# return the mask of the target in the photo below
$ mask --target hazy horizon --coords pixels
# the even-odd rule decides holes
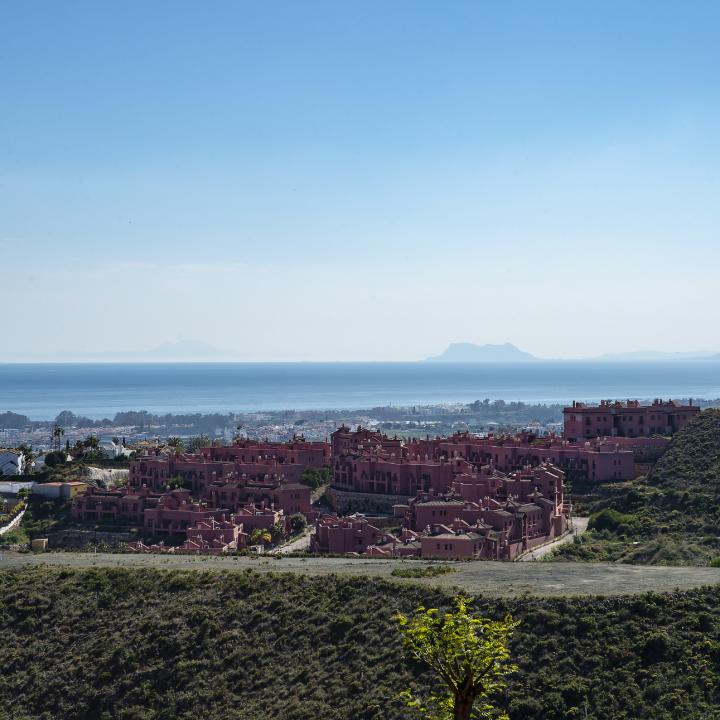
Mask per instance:
[[[436,355],[417,358],[376,359],[372,360],[353,359],[313,358],[297,360],[287,359],[250,359],[198,341],[168,343],[143,351],[111,351],[83,356],[76,353],[56,351],[48,355],[22,356],[6,359],[0,356],[0,364],[94,364],[98,363],[123,364],[163,363],[167,364],[200,363],[208,364],[215,363],[368,363],[408,363],[438,360],[438,356],[455,344],[474,345],[470,343],[451,343]],[[646,350],[631,350],[626,352],[607,353],[591,356],[567,357],[543,357],[532,354],[532,362],[587,362],[676,362],[684,360],[720,360],[720,352],[709,350],[681,351]],[[528,361],[490,359],[476,360],[447,360],[451,363],[499,364]],[[522,352],[526,350],[510,343],[504,343]]]
[[[0,362],[141,352],[189,338],[245,361],[404,361],[434,356],[452,342],[512,343],[542,358],[564,359],[641,350],[681,351],[720,348],[713,272],[719,267],[720,86],[716,78],[719,5],[713,2],[453,3],[251,3],[129,2],[111,5],[80,0],[69,5],[46,2],[7,4],[0,29],[3,112],[0,118],[0,251],[3,263],[4,333]]]

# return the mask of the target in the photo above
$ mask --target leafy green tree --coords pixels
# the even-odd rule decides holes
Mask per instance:
[[[308,486],[313,489],[316,489],[330,482],[332,474],[330,468],[325,467],[323,468],[306,468],[303,472],[300,481],[303,484]]]
[[[32,449],[32,446],[26,443],[22,443],[16,449],[23,454],[25,462],[23,474],[29,474],[32,472],[34,460],[35,456]]]
[[[418,608],[411,618],[401,613],[396,616],[406,649],[413,658],[427,665],[434,671],[445,688],[429,697],[426,703],[414,697],[408,689],[402,695],[408,705],[421,713],[426,720],[464,720],[494,718],[507,718],[507,714],[497,709],[492,703],[493,698],[506,687],[505,677],[517,669],[510,661],[508,642],[517,623],[508,616],[503,620],[497,621],[471,615],[468,610],[468,600],[461,596],[455,598],[456,610],[440,614],[437,609]]]
[[[188,452],[191,453],[197,452],[200,448],[206,447],[210,447],[212,444],[212,439],[207,435],[203,434],[189,439],[185,444],[185,447]]]
[[[305,516],[301,513],[297,513],[290,517],[290,522],[291,532],[294,534],[298,534],[304,531],[307,526],[307,520]]]
[[[272,542],[272,536],[269,530],[260,528],[256,528],[251,532],[250,537],[250,543],[254,545],[267,544]]]
[[[66,453],[59,450],[54,450],[56,451],[49,452],[45,454],[45,463],[47,467],[53,467],[64,464],[66,460]]]
[[[178,474],[172,478],[168,480],[167,485],[167,489],[169,490],[186,488],[191,490],[191,483],[185,479],[182,475]]]
[[[280,542],[283,538],[285,534],[285,528],[284,523],[278,522],[273,525],[270,531],[272,540],[272,542],[276,543]]]
[[[178,437],[173,436],[168,438],[167,445],[171,447],[180,452],[184,449],[184,443],[182,439]]]

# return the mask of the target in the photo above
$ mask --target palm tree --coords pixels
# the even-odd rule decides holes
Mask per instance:
[[[65,435],[64,428],[57,424],[53,428],[52,434],[53,438],[53,447],[56,451],[60,449],[60,438]]]
[[[184,448],[184,443],[182,439],[178,437],[172,436],[173,437],[168,437],[167,441],[167,445],[173,448],[178,452],[182,451]]]

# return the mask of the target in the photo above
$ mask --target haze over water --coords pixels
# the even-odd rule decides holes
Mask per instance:
[[[572,400],[677,398],[720,398],[720,363],[716,361],[681,361],[643,363],[555,362],[509,364],[373,363],[183,363],[125,364],[0,364],[0,412],[11,410],[39,420],[53,418],[64,409],[96,419],[108,417],[121,410],[147,410],[154,413],[203,412],[242,412],[285,409],[357,409],[378,406],[470,402],[481,399],[534,402],[568,402]]]

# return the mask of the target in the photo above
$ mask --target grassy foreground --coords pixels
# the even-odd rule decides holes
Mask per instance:
[[[396,695],[407,686],[417,690],[432,680],[405,660],[392,616],[397,610],[410,611],[420,603],[447,608],[451,595],[437,588],[351,577],[176,570],[27,568],[0,572],[0,642],[3,646],[0,679],[0,719],[5,720],[34,719],[123,720],[217,719],[338,720],[396,720],[413,717],[399,702]],[[620,597],[560,599],[477,599],[476,608],[495,618],[510,612],[522,622],[513,641],[513,654],[521,667],[503,701],[513,720],[588,718],[668,720],[720,717],[720,590],[716,588],[673,593]]]

